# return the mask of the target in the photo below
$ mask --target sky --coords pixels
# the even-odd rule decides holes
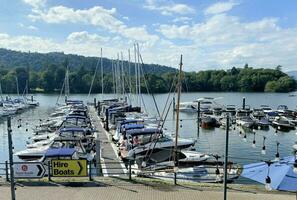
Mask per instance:
[[[129,59],[128,51],[130,48],[130,59],[134,61],[134,44],[139,43],[140,51],[145,63],[152,63],[170,66],[177,68],[181,53],[183,57],[184,71],[195,71],[213,69],[227,69],[233,67],[243,67],[247,62],[250,67],[274,68],[278,65],[282,65],[284,71],[297,70],[297,0],[229,0],[225,1],[211,0],[0,0],[0,48],[44,53],[49,52],[60,52],[90,56],[100,56],[100,48],[103,48],[103,57],[115,58],[122,53],[125,60]]]

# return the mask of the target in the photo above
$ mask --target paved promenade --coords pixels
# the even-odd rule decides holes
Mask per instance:
[[[165,199],[174,200],[219,200],[223,199],[222,188],[214,188],[194,186],[183,186],[163,185],[151,183],[146,183],[142,184],[138,183],[133,183],[120,180],[114,180],[112,181],[76,183],[28,183],[22,183],[17,187],[16,194],[17,200],[57,200],[61,199],[66,200],[88,200],[101,199],[105,200],[109,199],[132,200],[167,200]],[[230,189],[228,193],[228,200],[295,200],[296,196],[294,194],[266,192],[264,191],[253,191],[244,189],[240,190]],[[0,200],[10,200],[10,189],[9,185],[0,183]]]

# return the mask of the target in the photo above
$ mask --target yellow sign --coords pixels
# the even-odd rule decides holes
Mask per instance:
[[[52,176],[55,177],[83,177],[87,176],[87,160],[52,160],[51,162],[52,172]]]

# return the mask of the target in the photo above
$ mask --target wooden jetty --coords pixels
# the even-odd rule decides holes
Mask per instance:
[[[100,162],[103,175],[106,176],[117,176],[124,175],[127,171],[124,164],[118,156],[115,146],[109,138],[109,133],[104,129],[100,119],[94,107],[90,105],[89,109],[90,117],[95,128],[96,128],[97,132],[97,138],[100,142],[101,154],[101,162]]]

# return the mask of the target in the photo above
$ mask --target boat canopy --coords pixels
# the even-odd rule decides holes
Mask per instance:
[[[142,124],[126,124],[122,125],[122,126],[126,131],[132,129],[140,129],[144,128],[144,125]]]
[[[77,115],[72,115],[70,116],[66,116],[65,118],[66,120],[71,119],[86,119],[86,117],[85,116]]]
[[[83,101],[79,100],[67,100],[66,103],[67,105],[76,104],[83,104]]]
[[[70,157],[76,152],[75,148],[51,148],[46,151],[45,157]]]
[[[142,119],[127,119],[129,120],[122,121],[120,124],[121,126],[127,124],[131,124],[140,122],[144,122],[144,120]]]
[[[79,127],[70,127],[66,128],[62,128],[58,131],[61,132],[84,132],[87,130],[85,128]]]
[[[141,129],[133,129],[127,130],[126,134],[129,135],[134,136],[143,135],[147,135],[159,133],[162,133],[162,130],[159,128],[145,128]]]

